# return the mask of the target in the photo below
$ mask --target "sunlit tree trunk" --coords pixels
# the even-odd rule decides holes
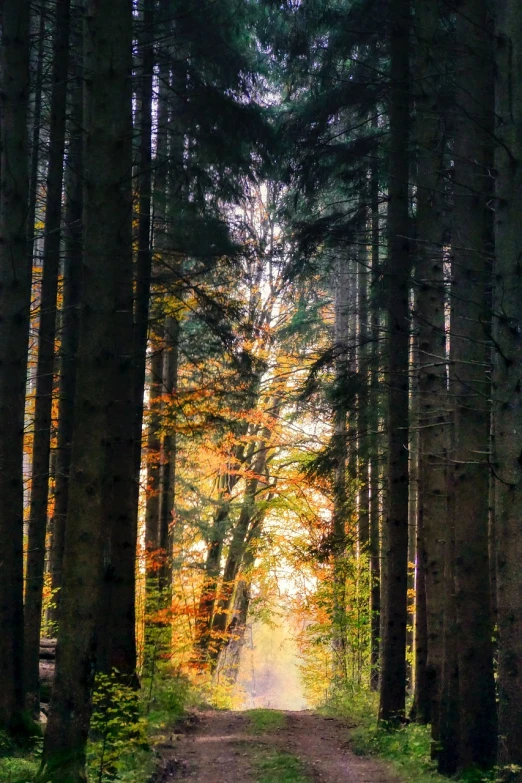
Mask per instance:
[[[347,547],[347,530],[349,507],[347,481],[348,458],[347,441],[347,410],[346,403],[341,397],[341,390],[346,387],[349,369],[348,353],[350,298],[350,273],[348,260],[340,258],[337,265],[335,285],[335,315],[334,330],[336,361],[336,382],[338,386],[336,407],[334,411],[334,437],[333,445],[335,456],[334,499],[332,526],[333,586],[332,625],[332,639],[334,670],[334,676],[339,683],[347,679],[346,565]]]

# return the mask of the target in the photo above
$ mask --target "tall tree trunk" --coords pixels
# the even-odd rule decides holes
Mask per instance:
[[[41,764],[56,783],[85,783],[85,747],[88,733],[94,675],[97,668],[97,640],[103,584],[106,507],[115,482],[132,492],[132,475],[121,474],[118,448],[131,451],[128,461],[132,468],[132,427],[134,410],[131,399],[115,396],[114,372],[121,372],[123,382],[131,389],[130,356],[115,355],[114,341],[123,339],[124,351],[132,339],[130,148],[131,134],[132,6],[125,0],[89,0],[86,10],[85,45],[86,133],[85,160],[84,256],[77,383],[64,562],[64,579],[55,678]],[[129,432],[123,432],[118,444],[112,422],[118,416],[120,428],[129,421]],[[126,528],[126,504],[117,510]],[[123,554],[119,548],[112,557]]]
[[[333,652],[334,676],[338,684],[347,680],[347,628],[346,605],[346,577],[347,520],[349,506],[347,490],[347,406],[340,392],[346,386],[349,369],[348,357],[350,280],[349,265],[345,257],[338,260],[337,275],[335,282],[335,318],[334,329],[336,360],[336,381],[338,385],[337,404],[334,413],[334,438],[333,445],[335,454],[334,503],[332,526],[333,584],[332,646]]]
[[[147,488],[146,511],[146,546],[153,551],[159,547],[160,505],[160,475],[161,471],[160,458],[161,446],[160,425],[161,398],[163,394],[163,336],[160,323],[156,328],[152,341],[151,376],[149,395],[149,417],[147,431]],[[155,251],[159,256],[159,261],[153,272],[158,276],[166,247],[167,230],[166,222],[168,138],[167,134],[168,116],[168,93],[170,89],[168,64],[162,59],[159,69],[159,86],[154,187],[153,196],[154,214],[153,238]]]
[[[174,416],[170,415],[169,430],[163,437],[161,466],[159,524],[159,545],[163,555],[164,561],[160,574],[160,590],[164,593],[163,602],[170,605],[170,596],[172,541],[172,529],[175,495],[176,461],[176,437]],[[170,316],[166,318],[165,329],[165,343],[163,377],[164,381],[164,392],[171,404],[175,403],[174,397],[177,391],[179,346],[179,324],[175,317]]]
[[[439,692],[440,704],[438,718],[438,744],[436,748],[436,755],[439,772],[446,775],[454,775],[458,766],[460,736],[459,707],[459,686],[458,641],[455,586],[455,564],[454,485],[455,471],[451,468],[448,472],[448,497],[447,520],[443,542],[444,551],[443,641],[440,691]],[[448,446],[450,455],[453,456],[454,448],[453,426],[451,426]]]
[[[147,473],[145,523],[145,541],[147,550],[153,552],[159,548],[159,518],[160,496],[160,464],[161,442],[160,433],[161,411],[161,403],[163,392],[163,350],[153,343],[150,367],[149,402],[147,429]]]
[[[32,713],[39,716],[39,647],[42,607],[49,486],[49,473],[51,434],[51,422],[55,364],[55,343],[58,285],[60,260],[63,168],[64,160],[69,52],[70,0],[57,0],[53,50],[52,84],[45,222],[45,231],[38,340],[38,354],[32,462],[32,474],[24,617],[26,705]]]
[[[522,320],[522,284],[520,270],[520,249],[522,245],[522,224],[520,218],[520,195],[522,191],[522,83],[519,76],[522,66],[522,5],[515,0],[503,0],[497,4],[497,94],[496,101],[497,131],[501,141],[497,148],[496,166],[497,172],[495,295],[494,302],[496,349],[493,382],[493,394],[495,419],[494,452],[496,508],[499,657],[498,679],[499,693],[499,766],[517,765],[519,771],[509,778],[513,783],[522,781],[522,630],[522,593],[521,588],[522,534],[520,524],[522,504],[522,465],[521,452],[522,415],[520,369],[522,357],[520,335]]]
[[[459,767],[490,766],[495,760],[496,730],[489,581],[488,536],[490,413],[490,392],[489,305],[487,297],[491,284],[491,241],[487,206],[490,196],[489,146],[492,117],[492,56],[488,0],[462,0],[457,13],[456,40],[460,48],[457,61],[454,183],[452,295],[451,353],[454,381],[452,393],[455,403],[455,473],[454,482],[456,569],[460,727]]]
[[[420,482],[421,487],[419,517],[422,534],[419,541],[418,566],[424,571],[427,633],[427,698],[419,715],[423,722],[431,722],[435,748],[438,740],[438,729],[443,638],[444,564],[444,543],[447,514],[447,437],[448,407],[446,373],[445,295],[442,249],[444,236],[443,205],[443,160],[445,148],[440,102],[440,74],[436,63],[440,52],[438,3],[428,0],[416,0],[415,11],[416,62],[419,86],[415,96],[416,114],[416,140],[418,149],[415,266],[416,299],[415,314],[419,350],[418,375],[419,394]]]
[[[32,115],[31,120],[32,129],[30,151],[29,191],[28,214],[28,250],[30,258],[31,270],[33,261],[35,236],[36,210],[38,185],[38,173],[40,161],[40,140],[42,105],[43,89],[42,83],[43,79],[44,52],[45,40],[45,23],[46,19],[45,8],[41,8],[37,28],[33,17],[31,25],[37,29],[38,45],[36,56],[36,63],[31,67],[34,72],[34,95],[31,102]]]
[[[146,0],[143,6],[142,26],[140,43],[141,55],[141,83],[139,93],[140,119],[139,180],[138,213],[138,241],[136,271],[136,282],[134,317],[134,391],[135,413],[135,492],[136,514],[139,496],[139,479],[141,463],[145,376],[150,299],[152,263],[151,209],[152,195],[152,112],[154,57],[153,37],[154,31],[154,0]]]
[[[361,212],[358,254],[358,305],[357,309],[358,333],[357,343],[358,365],[358,384],[359,388],[357,408],[358,464],[359,498],[358,531],[359,548],[361,552],[367,552],[370,538],[369,519],[370,509],[369,462],[369,437],[368,433],[369,417],[368,401],[369,385],[369,367],[368,354],[369,350],[368,327],[368,282],[369,276],[368,237],[369,226],[368,215],[368,189],[365,182],[359,206]]]
[[[368,416],[370,463],[370,541],[369,546],[370,562],[371,622],[371,663],[370,684],[373,691],[378,689],[380,650],[380,597],[381,561],[380,528],[381,515],[380,511],[379,452],[379,391],[380,347],[379,342],[381,334],[380,325],[380,314],[378,298],[379,282],[379,255],[380,239],[378,166],[375,159],[371,167],[370,197],[371,201],[371,287],[372,298],[371,307],[371,361]],[[373,119],[373,128],[377,127]]]
[[[56,476],[50,559],[51,563],[51,580],[54,608],[49,611],[50,619],[57,623],[59,619],[59,606],[61,598],[63,560],[68,499],[69,475],[73,434],[76,381],[76,361],[79,337],[79,316],[82,252],[83,166],[83,73],[80,30],[83,17],[83,5],[81,0],[73,7],[75,51],[71,69],[74,73],[70,112],[69,142],[65,180],[65,253],[63,279],[63,299],[59,371],[58,414],[58,427],[56,461]]]
[[[418,715],[426,701],[425,696],[427,637],[425,630],[425,615],[426,611],[424,574],[420,571],[418,558],[419,540],[422,535],[422,529],[419,518],[419,500],[420,496],[419,469],[420,465],[419,444],[419,392],[415,369],[418,363],[418,333],[413,329],[410,338],[409,420],[409,498],[408,521],[408,595],[415,594],[414,600],[408,599],[408,622],[406,642],[407,656],[407,685],[409,690],[415,694],[411,713]]]
[[[381,721],[395,723],[403,719],[405,710],[406,660],[408,519],[408,394],[410,258],[408,200],[409,150],[409,48],[410,0],[393,0],[391,6],[390,166],[388,218],[389,248],[387,277],[388,291],[387,381],[389,385],[387,422],[388,432],[388,453],[386,547],[385,614],[379,713]]]
[[[27,245],[28,177],[28,141],[27,122],[29,91],[29,0],[4,0],[1,11],[0,71],[1,77],[0,102],[0,245],[0,310],[2,317],[0,324],[0,539],[2,543],[2,555],[0,562],[0,728],[12,728],[24,701],[23,672],[23,458],[24,414],[29,324],[31,269]]]

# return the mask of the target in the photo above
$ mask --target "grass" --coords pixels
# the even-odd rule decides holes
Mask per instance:
[[[302,763],[298,758],[286,753],[274,750],[266,749],[261,749],[253,756],[253,768],[256,779],[256,783],[310,783],[310,779],[306,774]]]
[[[35,737],[31,740],[18,745],[4,732],[0,732],[0,783],[30,783],[33,779],[39,767],[39,757],[41,752],[42,742],[41,737]]]
[[[448,778],[437,773],[435,765],[431,758],[431,742],[430,727],[412,723],[407,724],[393,731],[388,731],[377,723],[377,694],[365,691],[339,693],[326,708],[327,712],[346,719],[354,728],[350,734],[352,751],[360,755],[374,755],[388,762],[404,781],[411,783],[448,783]],[[458,779],[462,783],[496,783],[497,775],[493,772],[471,771]]]
[[[276,710],[262,709],[254,709],[246,711],[246,714],[250,721],[251,730],[255,733],[262,733],[275,731],[283,727],[285,720],[285,714]]]
[[[34,778],[39,767],[39,759],[32,756],[19,757],[15,756],[10,756],[0,759],[0,783],[30,783]]]

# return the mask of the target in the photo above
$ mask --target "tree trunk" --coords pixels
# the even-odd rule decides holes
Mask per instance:
[[[409,497],[408,520],[408,622],[406,642],[407,658],[407,687],[414,695],[412,713],[420,716],[426,703],[425,696],[427,639],[426,632],[426,603],[424,574],[420,572],[418,554],[422,529],[419,518],[420,483],[419,478],[420,457],[419,450],[419,392],[415,369],[418,363],[418,335],[414,329],[410,336],[409,424]],[[410,595],[416,596],[412,601]]]
[[[2,82],[0,92],[0,237],[0,310],[2,317],[0,324],[0,537],[2,543],[2,555],[0,562],[0,727],[12,730],[24,700],[23,673],[23,460],[24,414],[29,325],[31,270],[27,244],[28,178],[28,144],[27,121],[29,90],[29,2],[25,0],[4,0],[2,7],[2,23],[0,49],[0,72]]]
[[[163,335],[159,324],[152,340],[151,377],[149,396],[149,418],[147,430],[147,488],[146,511],[146,546],[153,551],[159,548],[160,507],[161,439],[160,433],[161,399],[163,392]],[[163,60],[159,68],[159,88],[154,187],[153,197],[154,213],[153,239],[155,252],[159,255],[159,263],[152,272],[158,275],[166,245],[167,158],[168,152],[167,126],[168,120],[167,94],[170,89],[168,67]]]
[[[496,101],[497,133],[501,141],[497,148],[496,167],[498,172],[495,239],[496,243],[495,288],[494,304],[496,349],[493,382],[493,393],[495,420],[494,445],[496,508],[499,657],[498,679],[499,693],[499,762],[501,769],[516,764],[520,771],[507,778],[515,783],[522,781],[522,641],[522,593],[521,589],[522,535],[520,524],[522,509],[522,462],[521,455],[522,411],[520,381],[520,369],[522,357],[520,334],[522,319],[522,284],[520,272],[520,249],[522,245],[522,224],[520,218],[520,195],[522,191],[522,84],[518,75],[522,67],[522,7],[517,0],[502,0],[497,7],[497,96]]]
[[[163,594],[163,601],[170,604],[170,598],[172,542],[172,529],[175,495],[176,461],[176,436],[174,419],[171,415],[169,423],[169,430],[164,436],[162,445],[159,522],[159,544],[164,560],[163,567],[160,572],[160,589]],[[175,402],[174,397],[177,390],[179,346],[179,325],[175,317],[171,316],[166,318],[165,329],[165,343],[163,377],[164,381],[164,392],[172,406]]]
[[[378,166],[376,160],[372,162],[370,190],[371,206],[371,290],[372,294],[371,311],[371,361],[368,416],[370,463],[370,541],[369,545],[370,561],[371,620],[370,685],[373,690],[378,690],[380,650],[380,599],[381,561],[380,528],[381,515],[380,511],[379,452],[379,371],[380,367],[379,344],[381,334],[380,325],[380,315],[378,299],[379,281],[379,253],[380,239]],[[372,127],[376,128],[374,119]]]
[[[420,484],[421,488],[419,513],[422,535],[419,542],[418,567],[423,570],[426,587],[427,658],[426,685],[429,691],[422,716],[423,722],[431,721],[435,748],[438,740],[438,729],[443,640],[444,562],[444,540],[447,515],[447,441],[448,407],[446,373],[445,294],[442,250],[444,237],[443,206],[444,125],[440,104],[440,75],[436,62],[440,50],[438,4],[430,0],[416,0],[415,13],[416,61],[419,87],[415,96],[416,112],[416,139],[418,148],[415,265],[416,300],[415,315],[419,350],[418,377],[420,410],[419,414]]]
[[[491,247],[487,206],[490,196],[489,146],[492,117],[492,53],[487,0],[463,0],[457,14],[456,41],[461,49],[458,53],[456,79],[456,109],[454,183],[451,351],[454,381],[452,395],[455,402],[455,474],[454,479],[456,578],[460,725],[459,768],[491,766],[495,759],[496,731],[489,582],[488,535],[490,414],[490,388],[489,309],[487,297],[491,284]]]
[[[334,677],[337,682],[341,683],[347,681],[347,628],[346,605],[346,574],[347,522],[349,505],[347,487],[347,404],[341,396],[341,391],[347,384],[349,368],[348,353],[349,325],[349,306],[350,284],[349,265],[346,259],[340,258],[338,262],[337,275],[335,282],[335,318],[334,329],[336,360],[336,380],[338,387],[336,407],[334,411],[334,436],[333,445],[335,454],[334,503],[332,526],[333,583],[332,630],[332,638]]]
[[[70,114],[69,144],[65,182],[66,209],[65,214],[65,248],[59,379],[58,433],[57,438],[55,500],[52,531],[50,559],[54,609],[50,609],[49,616],[57,624],[59,620],[59,606],[61,598],[63,560],[68,499],[69,475],[74,424],[74,413],[76,382],[76,364],[79,336],[79,315],[82,260],[83,161],[83,69],[81,51],[81,37],[77,28],[82,22],[83,6],[79,2],[73,10],[75,18],[74,33],[76,53],[72,65],[74,69]]]
[[[151,209],[152,193],[152,111],[154,56],[153,38],[154,32],[154,0],[146,0],[143,6],[142,26],[140,43],[141,55],[141,84],[139,92],[140,115],[141,121],[140,126],[138,224],[138,242],[135,286],[134,329],[134,364],[135,444],[135,501],[137,509],[139,494],[139,479],[141,463],[145,376],[152,265]]]
[[[458,766],[458,756],[460,737],[459,708],[459,687],[458,642],[455,588],[455,571],[454,486],[454,469],[449,469],[448,474],[448,495],[447,520],[443,543],[444,549],[443,642],[440,693],[440,706],[438,720],[438,732],[439,742],[435,749],[439,773],[446,775],[454,775]],[[451,435],[448,439],[449,454],[453,455],[454,446],[453,427],[450,428]]]
[[[43,89],[42,90],[45,38],[45,8],[41,8],[37,28],[33,17],[31,21],[31,28],[33,24],[38,36],[38,47],[36,57],[36,63],[31,67],[34,71],[34,96],[31,102],[32,115],[31,120],[32,127],[30,153],[29,191],[28,214],[28,251],[32,270],[34,252],[36,209],[38,190],[38,172],[40,161],[40,139]]]
[[[358,331],[357,347],[358,357],[358,384],[359,388],[357,408],[358,466],[359,498],[358,531],[359,552],[367,552],[370,539],[370,524],[369,519],[370,509],[369,464],[369,450],[368,419],[369,369],[368,352],[369,346],[368,331],[368,282],[369,276],[368,235],[369,225],[368,220],[367,187],[363,188],[359,207],[361,214],[358,256],[358,305],[357,309]]]
[[[149,407],[147,429],[147,479],[145,521],[145,537],[146,547],[151,553],[159,548],[159,514],[160,492],[160,463],[161,441],[160,435],[161,401],[163,393],[163,349],[159,349],[157,345],[153,343],[150,366]]]
[[[410,0],[393,0],[391,6],[390,164],[388,218],[389,252],[387,277],[388,291],[387,381],[389,385],[387,422],[388,430],[388,452],[386,546],[387,563],[385,589],[385,614],[379,713],[381,721],[394,724],[404,719],[406,682],[406,660],[408,519],[408,394],[410,257],[408,201],[409,145],[409,48]]]
[[[130,451],[128,462],[132,468],[132,430],[134,407],[126,396],[120,398],[112,375],[120,372],[127,392],[131,388],[130,357],[118,354],[132,342],[130,147],[131,136],[132,6],[124,0],[90,0],[86,9],[85,42],[86,134],[85,161],[84,257],[77,384],[64,561],[64,580],[56,670],[42,761],[43,770],[51,770],[54,783],[85,783],[85,748],[90,719],[92,687],[97,664],[97,640],[103,584],[106,507],[115,483],[120,483],[129,494],[132,490],[132,475],[121,473],[118,449]],[[117,416],[119,428],[128,425],[118,444],[112,422]],[[128,522],[125,504],[118,512],[125,528]],[[115,355],[114,341],[124,339]],[[112,553],[114,558],[123,555],[121,548]],[[134,562],[132,543],[129,557]],[[116,601],[112,608],[121,608]]]
[[[52,84],[45,222],[45,231],[38,339],[38,353],[32,462],[32,474],[24,617],[26,706],[35,716],[39,716],[39,643],[41,622],[49,485],[49,473],[51,434],[51,423],[55,362],[55,346],[58,282],[60,261],[63,167],[64,161],[69,50],[70,0],[57,0],[53,48]]]

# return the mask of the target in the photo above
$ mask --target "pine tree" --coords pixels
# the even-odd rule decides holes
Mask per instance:
[[[522,48],[522,9],[519,3],[508,1],[497,5],[496,52],[497,79],[496,84],[497,147],[496,158],[497,170],[494,295],[494,323],[495,363],[493,380],[494,424],[494,464],[496,510],[499,648],[498,684],[499,690],[499,763],[508,777],[507,767],[518,764],[518,771],[511,774],[514,781],[522,780],[522,634],[522,606],[520,582],[521,543],[520,512],[521,461],[520,456],[520,388],[519,384],[521,301],[519,256],[521,225],[517,208],[522,187],[521,170],[522,142],[522,98],[520,80],[513,77],[521,68]]]
[[[83,277],[81,299],[80,336],[75,411],[65,545],[63,592],[60,609],[60,636],[58,645],[55,680],[41,766],[57,781],[85,781],[85,747],[89,725],[93,680],[97,665],[97,638],[102,600],[105,532],[102,527],[105,520],[104,505],[115,480],[132,489],[124,475],[118,476],[119,463],[113,457],[117,446],[128,449],[132,460],[133,400],[118,399],[118,414],[123,413],[121,406],[126,405],[131,432],[121,433],[120,444],[108,440],[118,435],[110,425],[114,414],[114,373],[130,363],[130,355],[119,358],[111,350],[115,336],[121,339],[123,348],[132,336],[130,159],[131,127],[132,9],[125,0],[104,0],[102,4],[93,2],[86,5],[85,48],[86,122]],[[115,335],[115,318],[123,322]],[[128,420],[123,416],[118,423],[119,428]]]
[[[5,728],[13,728],[24,702],[23,667],[23,471],[24,405],[25,401],[32,257],[27,250],[28,229],[27,219],[29,188],[27,124],[29,92],[29,3],[24,0],[6,0],[2,6],[0,57],[1,88],[0,93],[0,309],[2,316],[0,326],[0,532],[4,546],[0,567],[0,622],[2,629],[0,641],[0,725]]]
[[[410,0],[393,0],[390,9],[391,39],[390,92],[390,120],[388,234],[388,267],[386,271],[388,294],[387,355],[388,409],[387,413],[388,443],[386,545],[387,570],[385,584],[385,613],[379,712],[381,720],[391,723],[399,721],[404,716],[406,684],[407,566],[408,540],[408,391],[410,259],[410,228],[408,208],[409,157],[408,153],[409,109],[409,50]]]

